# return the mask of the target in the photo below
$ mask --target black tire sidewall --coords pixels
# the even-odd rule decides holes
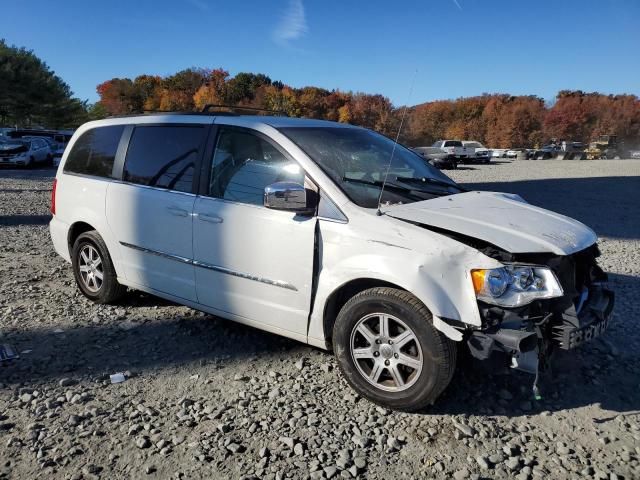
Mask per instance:
[[[90,231],[80,234],[74,243],[71,256],[74,275],[76,283],[82,294],[91,300],[97,303],[106,303],[110,301],[115,297],[114,293],[117,289],[121,288],[117,281],[117,276],[106,247],[103,240],[96,231]],[[92,292],[86,288],[80,276],[79,265],[79,258],[81,250],[85,245],[90,245],[98,251],[102,262],[103,270],[103,282],[100,289],[96,292]]]
[[[354,303],[348,302],[339,314],[334,327],[333,346],[340,368],[347,381],[358,393],[374,402],[393,409],[410,410],[421,408],[432,402],[439,393],[441,381],[443,356],[441,334],[432,325],[430,316],[426,316],[401,300],[383,295],[372,295]],[[374,387],[359,373],[350,351],[351,332],[361,318],[372,313],[388,313],[402,320],[412,329],[419,341],[424,361],[419,378],[410,388],[399,392],[388,392]]]

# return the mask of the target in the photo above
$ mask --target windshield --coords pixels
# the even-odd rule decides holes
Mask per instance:
[[[324,170],[355,204],[367,208],[377,208],[381,188],[394,146],[394,142],[388,138],[367,129],[335,127],[288,127],[279,129],[302,149],[313,160]],[[451,179],[432,166],[417,154],[398,144],[393,154],[393,161],[389,169],[387,181],[382,199],[383,204],[409,203],[463,191]]]
[[[461,141],[446,141],[444,144],[445,147],[461,147],[463,146]]]

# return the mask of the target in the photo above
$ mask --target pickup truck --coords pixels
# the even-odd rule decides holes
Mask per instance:
[[[432,147],[414,147],[409,149],[422,157],[429,163],[439,169],[453,169],[457,168],[457,159],[451,155],[444,153],[441,149]]]
[[[467,161],[471,159],[475,156],[475,148],[465,147],[461,141],[457,140],[439,140],[434,143],[431,148],[438,149],[442,152],[445,153],[454,158],[459,162],[465,163]]]
[[[469,158],[473,161],[477,163],[490,163],[491,157],[492,152],[479,142],[475,141],[463,141],[463,147],[469,148],[473,150],[473,154]]]

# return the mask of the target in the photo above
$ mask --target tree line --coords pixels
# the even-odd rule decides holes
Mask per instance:
[[[99,101],[91,105],[74,97],[68,85],[31,51],[6,44],[5,40],[0,40],[0,125],[41,125],[54,128],[76,127],[88,120],[149,111],[199,111],[207,104],[235,105],[281,111],[291,116],[323,119],[354,124],[373,129],[394,138],[404,117],[400,138],[403,143],[414,146],[427,145],[444,138],[477,140],[492,148],[531,147],[542,144],[553,138],[587,142],[602,134],[615,133],[630,147],[638,146],[640,138],[640,99],[635,95],[609,95],[576,91],[560,91],[551,105],[538,96],[515,96],[503,94],[484,94],[479,96],[429,102],[409,107],[396,106],[384,95],[332,90],[311,86],[295,88],[261,74],[239,73],[232,77],[225,69],[189,68],[168,76],[142,75],[135,78],[113,78],[97,86]]]
[[[552,138],[588,142],[601,134],[616,133],[623,140],[635,145],[640,137],[640,99],[634,95],[608,95],[567,90],[559,92],[553,104],[547,106],[543,99],[535,96],[515,96],[503,94],[484,94],[479,96],[429,102],[407,108],[405,121],[401,134],[402,141],[410,145],[429,145],[439,139],[473,139],[495,148],[520,147],[532,147],[543,144]],[[207,104],[246,106],[286,112],[290,116],[323,119],[354,124],[373,129],[394,138],[405,110],[403,106],[395,107],[388,98],[381,95],[330,90],[311,86],[294,88],[263,74],[241,73],[231,77],[226,70],[190,68],[166,77],[143,75],[134,78],[115,78],[98,85],[97,90],[100,96],[99,106],[105,115],[127,114],[148,111],[199,111]]]

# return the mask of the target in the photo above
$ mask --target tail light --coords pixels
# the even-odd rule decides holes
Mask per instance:
[[[53,215],[57,214],[56,213],[56,195],[57,179],[53,179],[53,184],[51,196],[51,205],[50,210]]]

